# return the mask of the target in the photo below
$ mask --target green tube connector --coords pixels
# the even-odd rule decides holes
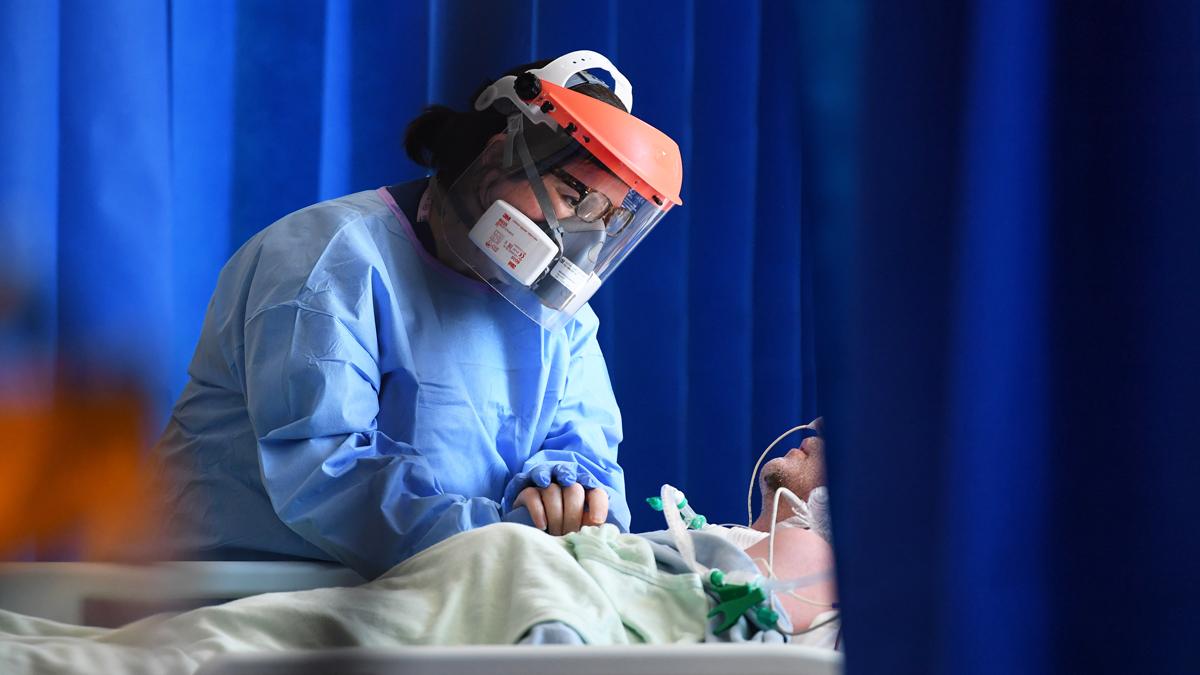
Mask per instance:
[[[689,505],[685,495],[681,492],[676,491],[680,498],[676,505],[687,527],[694,530],[698,530],[704,527],[707,523],[706,517],[695,512]],[[657,496],[647,497],[646,502],[653,510],[661,512],[663,509],[663,503],[661,497]]]
[[[717,605],[707,614],[708,618],[721,617],[721,622],[714,628],[714,633],[720,633],[728,630],[744,614],[753,610],[756,621],[766,629],[775,629],[780,615],[769,605],[769,594],[755,583],[735,584],[725,584],[725,573],[719,569],[713,569],[709,575],[708,579],[718,599]]]
[[[766,600],[767,596],[763,589],[754,584],[736,584],[734,585],[724,585],[715,589],[720,601],[713,610],[708,613],[707,618],[722,617],[714,632],[718,634],[726,631],[735,624],[740,616],[752,609],[756,609],[756,617],[761,604]]]
[[[759,623],[764,627],[768,629],[774,629],[779,618],[779,614],[771,608],[765,605],[757,608],[756,613],[756,617]]]

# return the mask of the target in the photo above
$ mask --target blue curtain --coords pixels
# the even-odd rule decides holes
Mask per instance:
[[[181,387],[219,269],[238,246],[277,218],[316,201],[420,177],[423,171],[404,158],[400,141],[405,124],[431,102],[465,108],[474,88],[517,64],[588,48],[607,54],[635,84],[635,112],[676,139],[685,157],[684,207],[673,212],[592,301],[602,321],[601,337],[623,413],[627,440],[621,449],[636,528],[657,529],[663,521],[642,502],[666,481],[681,487],[712,521],[739,521],[752,462],[775,434],[814,415],[817,407],[810,369],[812,342],[803,319],[798,85],[795,7],[787,3],[543,2],[536,0],[395,2],[215,0],[0,2],[0,93],[7,103],[0,111],[0,258],[10,266],[0,286],[19,290],[20,311],[1,311],[8,362],[65,355],[72,370],[94,368],[136,379],[147,390],[160,424]]]
[[[1200,13],[1196,2],[1046,3],[1035,0],[981,0],[965,3],[870,3],[857,25],[859,89],[831,111],[805,103],[812,137],[845,129],[838,112],[849,111],[858,132],[848,147],[854,157],[853,201],[829,216],[844,229],[817,228],[816,294],[840,303],[819,306],[817,346],[823,363],[820,384],[830,427],[830,459],[849,673],[1198,672],[1195,638],[1200,634],[1200,508],[1195,488],[1200,469]],[[841,25],[837,11],[812,12],[825,27]]]
[[[0,394],[16,368],[60,360],[137,377],[163,412],[179,390],[218,269],[237,246],[276,218],[315,201],[422,175],[399,152],[402,126],[428,102],[465,106],[474,87],[515,64],[584,47],[608,54],[635,82],[635,111],[679,141],[685,160],[684,207],[672,213],[593,300],[628,434],[621,451],[639,529],[661,522],[638,501],[671,481],[713,520],[737,520],[751,461],[778,432],[823,411],[830,426],[831,468],[849,672],[1192,672],[1200,668],[1190,640],[1200,633],[1200,504],[1192,496],[1200,468],[1200,126],[1200,7],[1191,2],[1065,4],[1004,0],[930,4],[901,3],[432,1],[411,3],[211,1],[0,2]]]

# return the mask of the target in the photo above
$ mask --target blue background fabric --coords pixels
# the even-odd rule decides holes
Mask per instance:
[[[635,529],[657,529],[663,520],[643,503],[666,481],[681,487],[713,521],[739,520],[752,461],[778,433],[817,414],[814,386],[802,363],[810,359],[802,302],[795,8],[785,3],[542,2],[537,0],[400,2],[188,0],[24,3],[0,1],[0,87],[7,103],[0,113],[0,239],[23,268],[0,283],[19,288],[28,308],[11,333],[15,359],[28,359],[37,350],[70,355],[75,363],[119,371],[144,383],[160,425],[181,389],[219,269],[237,247],[278,217],[320,200],[423,176],[402,153],[403,127],[428,103],[444,103],[463,110],[476,87],[515,65],[577,49],[594,49],[609,56],[634,83],[634,112],[678,141],[684,156],[684,206],[669,215],[592,301],[626,430],[621,452]]]
[[[1200,529],[1194,481],[1200,474],[1200,311],[1200,8],[1191,2],[1053,4],[1032,0],[914,3],[423,2],[403,3],[305,2],[24,2],[0,1],[0,274],[8,292],[0,354],[8,362],[77,353],[139,374],[164,409],[180,386],[219,267],[238,244],[279,216],[319,199],[419,176],[397,149],[400,127],[428,101],[461,106],[473,87],[514,63],[588,47],[611,56],[635,84],[635,112],[679,140],[685,162],[684,200],[592,301],[626,425],[622,457],[637,530],[656,527],[659,517],[635,502],[669,480],[714,520],[738,520],[745,476],[756,453],[780,431],[819,412],[825,413],[849,672],[1188,672],[1198,669],[1192,637],[1200,633]]]
[[[1200,505],[1194,488],[1200,467],[1200,156],[1200,6],[1193,2],[1046,3],[1035,0],[981,0],[956,3],[888,3],[805,10],[804,129],[810,172],[802,189],[815,242],[818,378],[828,429],[831,492],[849,673],[1196,672],[1200,666],[1193,638],[1200,633]],[[844,35],[858,57],[834,64],[850,78],[840,78],[808,57],[833,35]]]

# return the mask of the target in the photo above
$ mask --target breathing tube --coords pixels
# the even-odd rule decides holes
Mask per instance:
[[[651,506],[660,505],[676,547],[688,568],[707,581],[721,602],[708,614],[708,618],[723,617],[714,632],[719,633],[729,629],[746,611],[752,611],[760,624],[790,636],[804,634],[825,625],[837,617],[800,630],[785,630],[778,625],[779,614],[774,609],[775,594],[786,594],[808,604],[825,607],[834,607],[795,594],[794,590],[815,585],[832,578],[832,570],[827,570],[797,578],[785,580],[778,579],[773,572],[775,527],[773,522],[769,536],[769,553],[765,565],[767,576],[747,570],[736,570],[729,572],[704,566],[696,558],[694,542],[689,534],[688,529],[701,529],[704,517],[697,514],[688,516],[689,520],[685,522],[686,511],[690,511],[685,494],[668,484],[664,484],[657,499],[651,497]],[[803,503],[795,494],[782,488],[791,499]],[[773,515],[777,512],[779,491],[773,505]],[[694,522],[697,526],[688,528]]]
[[[838,605],[818,602],[796,594],[795,590],[819,584],[832,578],[832,569],[792,579],[778,579],[774,572],[774,548],[780,498],[787,498],[794,512],[805,518],[811,528],[814,514],[808,503],[786,488],[776,489],[771,506],[771,525],[768,535],[768,556],[766,560],[756,559],[764,564],[767,576],[745,570],[737,570],[727,573],[719,569],[706,567],[698,562],[689,529],[700,530],[708,524],[706,518],[695,512],[683,492],[668,484],[663,484],[659,496],[647,500],[653,509],[662,511],[673,540],[687,567],[708,581],[720,600],[708,617],[724,616],[715,631],[719,633],[731,627],[744,612],[753,611],[760,624],[787,635],[796,636],[813,631],[839,618],[840,613],[808,628],[789,631],[778,626],[778,614],[773,608],[776,594],[784,594],[810,605],[836,609]],[[795,432],[806,429],[820,432],[820,419],[794,427],[775,439],[760,456],[752,472],[748,502],[749,523],[753,522],[751,502],[755,478],[764,458],[782,439]]]

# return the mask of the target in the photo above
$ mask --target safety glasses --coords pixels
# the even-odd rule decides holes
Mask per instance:
[[[573,206],[576,216],[585,222],[592,222],[603,218],[608,235],[614,237],[620,234],[632,220],[633,213],[628,209],[614,206],[608,196],[601,192],[590,188],[562,168],[555,168],[550,171],[560,180],[578,194],[576,198],[567,198],[568,202]]]

